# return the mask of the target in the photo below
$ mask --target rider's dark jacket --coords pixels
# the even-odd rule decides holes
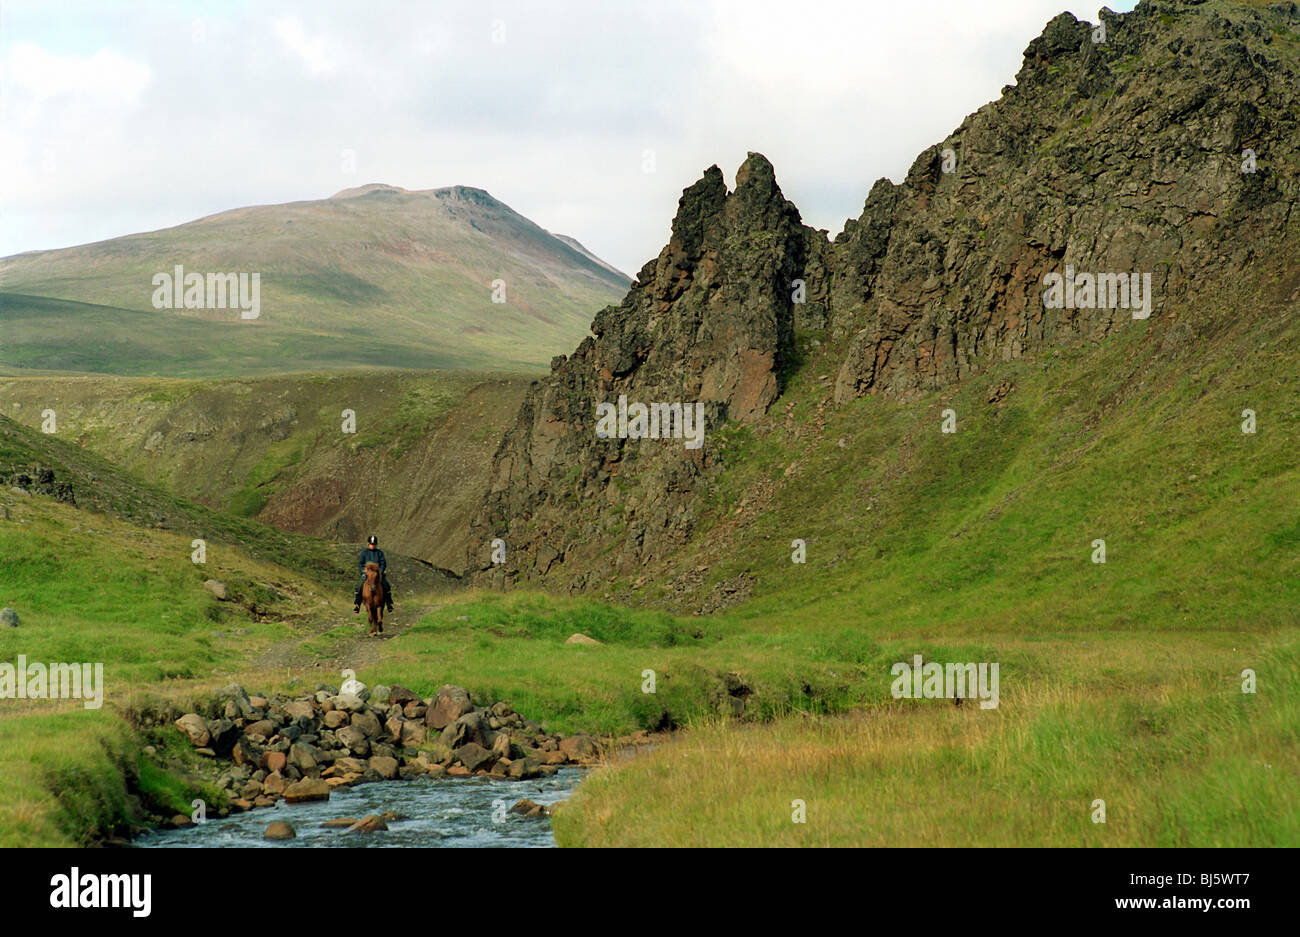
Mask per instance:
[[[361,552],[358,562],[358,572],[364,577],[364,570],[366,562],[373,562],[377,563],[382,574],[386,574],[386,560],[383,551],[377,548],[368,547]]]

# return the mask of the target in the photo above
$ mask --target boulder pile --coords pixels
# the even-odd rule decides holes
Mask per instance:
[[[231,764],[216,774],[216,784],[230,794],[229,810],[240,811],[273,804],[282,797],[288,804],[328,799],[333,788],[360,783],[427,776],[457,778],[477,776],[524,781],[556,773],[563,764],[588,764],[600,755],[597,743],[586,735],[563,737],[546,732],[539,723],[525,719],[504,700],[478,707],[464,688],[446,684],[432,697],[423,699],[402,685],[367,687],[349,680],[348,693],[322,683],[312,695],[295,698],[251,694],[236,683],[226,687],[198,711],[166,715],[201,755]]]

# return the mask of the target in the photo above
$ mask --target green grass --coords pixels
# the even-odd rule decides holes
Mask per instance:
[[[6,716],[2,719],[5,743],[0,752],[4,781],[0,788],[0,847],[87,845],[95,838],[119,828],[129,816],[128,793],[125,779],[128,765],[134,762],[134,742],[124,721],[103,718],[96,712],[74,710],[57,716],[42,715]]]
[[[731,689],[753,694],[746,710],[754,718],[765,718],[796,709],[830,711],[882,696],[862,675],[872,668],[887,667],[887,651],[848,633],[810,642],[802,635],[756,635],[726,620],[682,619],[655,610],[622,608],[594,601],[561,599],[534,593],[517,593],[504,598],[467,596],[443,606],[384,649],[383,662],[361,671],[361,678],[400,683],[430,695],[444,682],[463,684],[476,699],[508,699],[516,709],[560,732],[586,731],[614,735],[675,724],[730,709]],[[600,646],[565,645],[565,640],[576,631],[602,642]],[[654,693],[644,692],[647,670],[654,671]]]
[[[165,731],[148,740],[163,750],[154,759],[143,756],[144,738],[123,720],[138,694],[179,693],[243,669],[258,652],[292,635],[304,608],[318,604],[311,581],[283,568],[254,560],[241,550],[211,544],[206,565],[192,564],[188,535],[142,527],[108,515],[92,513],[39,496],[29,499],[6,496],[3,500],[9,520],[0,522],[0,603],[22,610],[20,627],[0,629],[0,661],[14,663],[21,654],[30,663],[99,663],[103,665],[102,708],[87,708],[84,700],[0,700],[0,846],[86,844],[109,835],[123,835],[138,819],[128,795],[136,795],[153,812],[190,814],[189,804],[198,789],[180,769],[193,752]],[[234,600],[218,604],[201,585],[207,577],[224,581]],[[222,803],[216,791],[200,792],[211,806]]]
[[[31,661],[104,662],[107,694],[111,697],[132,686],[210,675],[215,669],[237,667],[250,649],[285,636],[284,626],[271,621],[256,621],[244,607],[252,603],[269,610],[288,607],[257,581],[270,578],[283,582],[283,570],[249,560],[242,551],[211,545],[206,564],[191,563],[191,537],[171,532],[149,531],[103,516],[87,515],[68,506],[18,504],[10,510],[19,521],[0,524],[0,579],[4,584],[3,603],[23,610],[21,628],[0,630],[0,660],[12,661],[21,653]],[[232,590],[234,601],[219,603],[202,586],[208,578],[221,580]],[[231,634],[236,628],[243,632],[236,641]],[[299,589],[292,580],[285,588]]]
[[[191,814],[193,800],[200,796],[212,810],[226,804],[225,793],[213,786],[189,780],[188,775],[161,765],[158,757],[148,757],[143,750],[141,736],[119,717],[74,708],[53,714],[32,713],[3,716],[4,746],[0,751],[0,768],[4,773],[0,791],[0,848],[95,845],[110,836],[127,837],[142,819],[140,808],[162,815]],[[176,766],[196,758],[191,747],[173,740],[172,747],[163,746],[162,756]],[[158,734],[180,736],[175,729]]]
[[[467,368],[475,365],[474,357],[447,352],[445,347],[414,345],[380,335],[361,341],[349,335],[329,335],[308,327],[273,321],[214,320],[180,317],[165,311],[131,308],[11,292],[0,292],[0,314],[5,320],[5,346],[0,361],[0,372],[17,375],[86,374],[189,378],[263,375],[305,370],[363,368]]]
[[[846,716],[784,720],[755,727],[705,721],[679,740],[591,777],[554,822],[561,846],[1215,846],[1295,846],[1300,844],[1300,804],[1295,792],[1300,766],[1300,635],[1292,628],[1279,642],[1248,655],[1269,684],[1246,696],[1225,662],[1193,650],[1178,669],[1159,668],[1146,685],[1135,685],[1121,672],[1099,683],[1095,670],[1058,647],[1056,674],[1009,690],[996,712],[935,703],[876,707]],[[1132,636],[1107,642],[1115,664],[1138,667],[1161,642]],[[1094,801],[1105,801],[1106,823],[1093,823]],[[1172,658],[1187,652],[1170,641],[1163,648]],[[793,822],[800,800],[806,822]]]
[[[228,495],[229,510],[236,515],[247,517],[256,516],[265,505],[269,497],[285,485],[285,476],[304,461],[305,441],[300,437],[271,444],[267,447],[260,460],[251,467],[243,478],[241,487]]]

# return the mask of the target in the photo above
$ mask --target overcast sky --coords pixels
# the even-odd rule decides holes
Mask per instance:
[[[765,3],[761,0],[543,0],[398,3],[313,0],[309,3],[77,2],[42,0],[0,0],[0,254],[67,246],[174,225],[228,208],[326,197],[341,189],[373,181],[417,189],[459,184],[481,187],[545,228],[572,237],[631,275],[663,247],[680,192],[716,162],[730,182],[749,149],[772,160],[780,184],[809,224],[836,232],[858,213],[875,178],[901,179],[919,151],[938,141],[1013,80],[1026,45],[1063,9],[1095,22],[1097,7],[1060,0],[952,0]]]

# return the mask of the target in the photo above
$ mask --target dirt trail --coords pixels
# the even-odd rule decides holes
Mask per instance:
[[[344,608],[339,602],[331,602],[308,618],[303,629],[291,638],[272,645],[250,662],[250,669],[257,670],[305,671],[316,669],[340,672],[344,667],[359,669],[378,661],[384,643],[396,638],[434,609],[441,607],[441,603],[431,603],[427,599],[397,604],[393,613],[385,616],[384,633],[378,637],[367,637],[368,619],[364,610],[354,616],[350,603]],[[333,635],[327,652],[304,646],[326,635]]]

